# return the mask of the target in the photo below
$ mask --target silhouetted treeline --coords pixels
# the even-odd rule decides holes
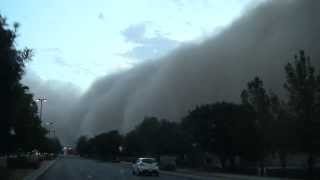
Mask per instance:
[[[78,140],[76,148],[78,152],[82,155],[84,155],[99,158],[106,160],[108,160],[116,158],[119,154],[119,147],[122,145],[123,141],[123,137],[117,132],[119,131],[111,131],[107,133],[102,133],[92,138],[88,138],[84,136],[80,137]]]
[[[27,48],[19,51],[16,47],[16,40],[19,24],[15,23],[12,28],[6,23],[6,19],[0,15],[0,100],[1,98],[0,107],[0,155],[22,151],[29,152],[35,149],[41,150],[42,149],[48,149],[49,146],[53,146],[56,144],[56,140],[52,145],[47,145],[52,142],[50,139],[46,138],[47,130],[41,126],[41,122],[38,116],[38,110],[36,102],[33,100],[33,96],[29,91],[28,87],[20,83],[20,81],[24,73],[25,63],[32,59],[32,50]]]
[[[287,64],[284,69],[286,77],[284,84],[284,89],[287,93],[287,97],[278,97],[273,91],[267,92],[261,79],[257,77],[250,81],[240,95],[242,100],[240,104],[221,102],[198,106],[192,110],[178,123],[158,119],[154,117],[146,117],[143,122],[125,135],[120,135],[116,130],[92,138],[80,137],[77,146],[80,154],[101,154],[134,156],[149,155],[158,156],[165,155],[175,155],[182,161],[193,165],[197,164],[196,152],[211,153],[218,157],[223,169],[237,169],[236,158],[240,158],[247,161],[255,162],[260,167],[262,176],[266,158],[271,155],[278,154],[279,162],[284,170],[287,166],[288,155],[301,153],[307,155],[306,161],[308,173],[311,176],[320,148],[320,73],[312,66],[310,58],[302,51],[294,57],[294,61]],[[120,153],[119,146],[123,148]]]
[[[186,137],[180,127],[177,123],[171,122],[164,120],[159,121],[156,117],[147,117],[141,124],[127,134],[123,135],[119,134],[118,131],[111,131],[107,133],[103,133],[91,138],[83,136],[78,139],[77,146],[77,151],[82,155],[92,156],[99,157],[105,159],[110,159],[118,157],[120,155],[132,156],[145,155],[177,154],[188,151],[190,147],[187,141]]]

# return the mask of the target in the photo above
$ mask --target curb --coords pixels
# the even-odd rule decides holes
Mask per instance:
[[[226,179],[231,180],[231,179],[240,180],[288,180],[288,178],[269,177],[265,177],[251,176],[241,175],[227,174],[217,173],[211,174],[207,176],[196,174],[192,174],[180,172],[176,172],[166,171],[160,170],[160,174],[162,174],[172,176],[183,177],[187,178],[200,180],[216,178]],[[125,162],[121,162],[122,165],[126,168],[130,168],[131,163]]]
[[[190,178],[195,179],[207,179],[218,178],[232,180],[230,179],[239,180],[295,180],[293,179],[284,178],[274,177],[263,177],[246,175],[228,174],[218,173],[214,173],[206,175],[196,174],[192,174],[180,172],[161,171],[159,171],[163,174],[174,176],[178,176]]]
[[[192,179],[202,180],[206,179],[219,178],[220,176],[212,176],[208,177],[196,175],[187,174],[172,172],[164,171],[160,170],[160,175],[162,174],[171,176],[182,177]],[[222,177],[221,175],[221,178],[225,178],[226,177]]]
[[[167,175],[184,177],[194,179],[200,179],[198,180],[207,179],[218,178],[232,180],[230,179],[239,180],[283,180],[283,178],[265,177],[252,176],[240,175],[235,175],[229,174],[231,175],[221,174],[217,173],[208,175],[209,176],[194,174],[185,174],[180,172],[176,172],[160,171],[163,174]]]
[[[31,175],[26,176],[23,180],[36,180],[42,175],[51,167],[52,167],[57,160],[56,158],[55,160],[53,160],[49,162],[45,166],[41,167],[35,171],[30,174]]]

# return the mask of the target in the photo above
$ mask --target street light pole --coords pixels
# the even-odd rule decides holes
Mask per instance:
[[[38,98],[37,101],[40,102],[40,121],[42,121],[42,115],[43,103],[48,101],[47,100],[47,99],[43,97],[44,98]]]
[[[54,122],[47,122],[46,125],[48,125],[49,129],[49,137],[51,132],[53,133],[53,137],[55,137],[55,130],[53,126]]]

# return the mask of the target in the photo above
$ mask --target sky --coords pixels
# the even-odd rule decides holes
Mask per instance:
[[[85,91],[99,77],[127,70],[142,62],[162,57],[183,44],[200,42],[205,39],[218,33],[236,19],[249,7],[258,1],[248,0],[157,0],[138,0],[134,1],[116,0],[52,0],[48,1],[38,0],[2,0],[0,13],[7,17],[9,24],[18,21],[21,25],[17,44],[18,48],[27,47],[34,49],[34,58],[27,66],[27,73],[35,74],[45,81],[59,81],[71,83]]]
[[[44,106],[42,122],[54,122],[57,136],[65,143],[72,143],[81,135],[94,135],[112,130],[118,130],[122,133],[128,132],[138,124],[147,116],[152,116],[178,122],[191,110],[198,105],[224,101],[239,103],[241,92],[249,81],[258,75],[264,82],[265,88],[285,98],[287,94],[282,86],[285,80],[284,66],[291,61],[296,53],[303,49],[310,56],[316,67],[320,67],[319,42],[314,39],[320,39],[320,22],[314,17],[319,17],[320,1],[305,0],[173,0],[153,1],[149,0],[123,1],[88,1],[80,0],[34,1],[2,0],[0,13],[6,16],[10,24],[21,22],[20,35],[17,41],[18,48],[28,47],[34,49],[35,54],[33,61],[29,62],[22,83],[28,86],[35,97],[44,96],[49,100]]]

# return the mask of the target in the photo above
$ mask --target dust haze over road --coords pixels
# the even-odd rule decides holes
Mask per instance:
[[[82,134],[91,135],[110,130],[117,129],[126,132],[142,121],[144,116],[156,116],[174,121],[178,121],[183,116],[193,107],[199,104],[210,103],[217,101],[231,101],[238,102],[241,90],[245,88],[247,82],[258,75],[265,81],[267,89],[271,89],[283,96],[284,71],[283,67],[287,62],[292,60],[294,54],[303,48],[312,58],[312,63],[319,67],[320,53],[319,49],[320,29],[320,10],[320,1],[314,0],[275,0],[265,2],[254,8],[247,11],[239,18],[217,35],[198,44],[184,45],[168,55],[160,59],[145,61],[126,71],[116,73],[97,79],[87,91],[82,94],[76,88],[72,88],[68,85],[60,85],[55,82],[41,82],[42,86],[36,86],[39,84],[32,75],[27,75],[24,81],[36,95],[42,92],[53,99],[47,106],[45,116],[49,119],[56,122],[57,134],[59,134],[64,142],[74,142],[75,138]]]

